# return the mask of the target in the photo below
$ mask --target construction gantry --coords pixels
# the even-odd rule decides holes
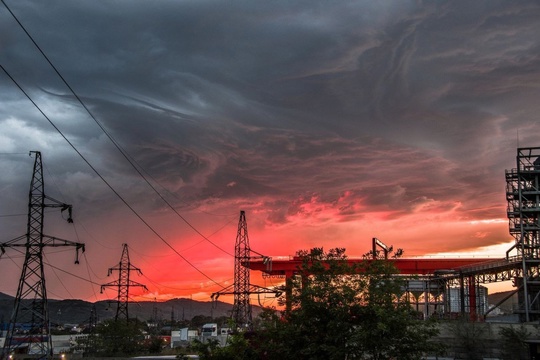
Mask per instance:
[[[481,258],[431,258],[427,259],[415,258],[400,258],[386,260],[393,262],[400,274],[407,279],[407,287],[405,291],[415,296],[417,302],[422,298],[424,307],[424,316],[429,316],[428,309],[431,304],[438,313],[455,312],[457,308],[450,303],[451,293],[456,291],[459,302],[457,313],[468,314],[473,321],[483,317],[491,311],[480,294],[484,291],[479,285],[490,283],[512,280],[515,288],[514,293],[518,293],[518,308],[514,310],[523,322],[540,320],[540,147],[517,148],[517,168],[505,172],[507,184],[506,197],[508,203],[507,214],[509,221],[509,232],[515,240],[514,244],[506,253],[504,258],[497,259]],[[270,271],[259,261],[249,263],[251,269],[261,271],[268,276],[282,277],[286,280],[298,273],[300,258],[292,257],[288,260],[274,260]],[[377,253],[377,246],[384,248],[384,244],[373,237],[373,253]],[[349,259],[350,262],[366,261],[366,259]]]

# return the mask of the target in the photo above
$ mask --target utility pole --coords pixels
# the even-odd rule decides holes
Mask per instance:
[[[154,300],[152,310],[152,315],[150,320],[149,327],[151,327],[151,331],[152,333],[157,335],[158,333],[158,322],[159,324],[158,317],[157,298],[154,298]]]
[[[68,211],[67,223],[72,223],[72,206],[61,202],[45,194],[42,161],[40,151],[31,151],[35,156],[33,171],[29,194],[27,231],[25,235],[0,244],[0,256],[5,253],[5,248],[25,248],[25,259],[19,283],[12,313],[1,357],[5,359],[23,344],[27,347],[26,352],[33,355],[38,359],[50,359],[53,354],[45,279],[43,257],[43,248],[50,247],[72,246],[76,248],[76,255],[75,264],[79,264],[78,257],[80,248],[84,253],[85,248],[84,244],[61,239],[43,234],[44,224],[44,208],[60,208],[61,212]],[[22,331],[16,327],[19,323],[26,327],[28,331]]]
[[[88,322],[88,325],[90,330],[86,340],[84,348],[84,352],[86,356],[91,355],[89,356],[94,356],[96,351],[96,343],[97,341],[96,336],[97,336],[96,332],[96,328],[98,319],[96,306],[93,304]]]
[[[113,271],[118,271],[119,275],[118,280],[101,285],[101,293],[107,287],[116,287],[118,292],[117,299],[117,311],[115,316],[115,320],[124,319],[129,322],[128,310],[129,296],[129,287],[142,287],[146,290],[148,290],[146,286],[137,282],[130,280],[130,272],[135,271],[142,275],[141,270],[130,263],[128,248],[127,244],[123,244],[123,250],[120,262],[114,267],[108,268],[108,276],[110,276]]]
[[[152,321],[156,323],[157,325],[158,319],[158,315],[157,302],[157,298],[155,298],[154,301],[152,311]]]
[[[250,284],[250,275],[249,262],[253,259],[262,259],[264,263],[270,266],[271,262],[271,258],[263,255],[254,251],[250,248],[249,241],[246,217],[244,211],[240,211],[240,215],[236,240],[235,245],[235,255],[233,292],[229,290],[231,286],[212,294],[212,298],[215,302],[220,295],[230,294],[234,294],[234,301],[232,313],[232,318],[237,328],[243,330],[252,330],[253,326],[252,317],[252,309],[250,299],[250,295],[255,294],[272,294],[279,296],[282,291],[261,287],[257,285]],[[258,256],[250,256],[253,251]]]

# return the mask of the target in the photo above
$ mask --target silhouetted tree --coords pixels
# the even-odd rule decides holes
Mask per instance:
[[[510,325],[500,329],[499,334],[503,340],[501,345],[503,358],[507,360],[518,360],[527,358],[528,354],[528,346],[525,341],[532,335],[522,326],[515,328]]]
[[[112,320],[107,320],[97,325],[95,335],[92,340],[94,341],[93,350],[97,355],[104,356],[120,356],[131,355],[145,352],[143,344],[144,337],[141,331],[142,323],[135,321],[125,322],[127,321],[117,321],[110,319]]]
[[[324,253],[323,248],[315,248],[308,251],[301,251],[297,253],[302,259],[302,264],[298,271],[300,275],[290,280],[290,311],[265,310],[260,316],[260,327],[256,333],[234,335],[226,353],[216,350],[206,352],[204,359],[265,359],[272,360],[295,359],[325,360],[354,358],[363,359],[418,359],[426,353],[437,353],[441,346],[430,341],[438,332],[434,322],[419,320],[410,305],[402,299],[402,282],[394,275],[398,272],[388,260],[366,260],[357,264],[348,264],[344,249],[336,248]],[[285,305],[285,299],[281,298],[280,303]]]

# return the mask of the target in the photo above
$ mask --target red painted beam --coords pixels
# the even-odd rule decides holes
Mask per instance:
[[[478,265],[487,262],[491,262],[495,259],[485,258],[405,258],[387,259],[394,264],[401,274],[414,274],[423,275],[432,274],[436,271],[447,270],[454,270],[466,266]],[[296,257],[287,260],[272,260],[271,269],[261,261],[252,261],[248,264],[250,269],[264,272],[270,275],[285,275],[289,276],[298,271],[303,261]],[[349,264],[359,263],[365,261],[364,259],[347,259]]]

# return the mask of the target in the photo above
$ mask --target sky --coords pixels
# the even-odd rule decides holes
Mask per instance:
[[[128,244],[131,263],[144,273],[131,278],[149,289],[133,288],[134,299],[161,300],[180,296],[208,302],[211,294],[233,283],[234,249],[240,211],[245,211],[251,250],[277,258],[315,247],[344,247],[351,258],[369,252],[373,236],[404,251],[404,256],[502,256],[513,243],[506,216],[505,170],[516,167],[516,148],[540,146],[540,21],[540,5],[534,1],[310,1],[118,0],[114,1],[4,0],[0,9],[0,243],[26,234],[28,195],[34,158],[28,151],[42,152],[46,195],[73,205],[73,225],[55,209],[46,209],[45,234],[86,244],[79,266],[73,264],[75,251],[71,247],[45,249],[47,291],[50,298],[76,298],[91,301],[116,298],[114,287],[100,293],[100,285],[114,281],[116,274],[107,277],[107,269],[119,263],[124,243]],[[0,261],[0,291],[15,296],[23,259],[15,249],[7,249]],[[251,273],[253,281],[269,288],[280,281]]]

